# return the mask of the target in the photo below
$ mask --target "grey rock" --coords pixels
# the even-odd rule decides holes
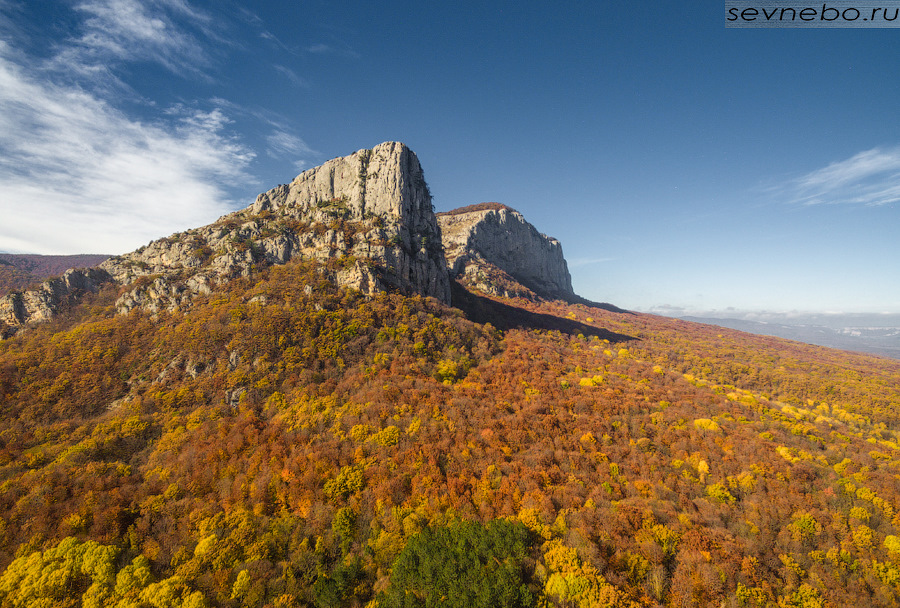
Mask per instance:
[[[153,277],[153,282],[142,281],[119,297],[117,308],[122,313],[139,306],[152,312],[185,308],[197,294],[208,294],[215,286],[238,276],[250,276],[254,267],[285,263],[297,257],[322,261],[343,258],[348,260],[331,277],[340,285],[371,294],[389,288],[434,297],[448,304],[450,297],[449,279],[431,199],[418,158],[405,144],[390,142],[327,162],[300,175],[289,184],[279,186],[259,195],[254,203],[242,211],[226,215],[213,224],[156,241],[132,253],[108,259],[102,266],[119,284],[130,285],[142,277]]]
[[[225,403],[229,405],[233,409],[237,409],[239,406],[242,398],[247,392],[247,387],[239,387],[232,390],[225,390]]]
[[[483,204],[444,213],[438,215],[444,249],[451,276],[485,292],[505,296],[526,294],[516,291],[515,282],[542,298],[567,300],[575,297],[569,273],[560,242],[537,231],[519,212],[500,204]],[[507,280],[495,280],[498,275]]]
[[[240,349],[236,349],[228,352],[228,367],[229,371],[234,371],[240,365],[241,359],[241,353]]]
[[[0,320],[9,326],[16,327],[31,321],[39,322],[49,320],[67,301],[77,298],[87,292],[96,292],[102,284],[110,281],[111,277],[106,271],[96,268],[67,270],[62,276],[45,281],[38,289],[12,293],[0,299]]]

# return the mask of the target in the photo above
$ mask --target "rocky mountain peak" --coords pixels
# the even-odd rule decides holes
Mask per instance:
[[[420,293],[449,303],[449,281],[430,193],[418,158],[404,143],[387,142],[370,149],[360,150],[348,156],[331,160],[296,177],[290,184],[282,185],[259,195],[255,203],[242,213],[262,217],[274,216],[332,228],[336,221],[350,227],[355,237],[348,240],[326,234],[325,247],[313,252],[307,247],[306,255],[317,258],[349,255],[373,261],[379,270],[373,276],[362,268],[354,270],[352,278],[338,282],[368,291],[355,283],[355,277],[370,274],[365,278],[371,289],[378,290],[386,285],[408,292]]]
[[[123,287],[116,306],[121,314],[138,307],[154,312],[184,308],[198,295],[210,293],[218,285],[237,277],[249,277],[254,270],[298,258],[321,261],[324,274],[337,283],[370,294],[387,289],[425,295],[450,303],[450,277],[482,291],[499,295],[567,299],[575,297],[560,242],[540,233],[515,210],[499,203],[483,203],[436,215],[418,157],[403,143],[387,142],[370,149],[364,149],[303,172],[292,181],[260,194],[248,208],[224,216],[211,224],[156,240],[130,253],[110,258],[95,269],[68,271],[60,278],[49,280],[36,290],[12,293],[0,299],[0,333],[6,334],[25,323],[49,319],[61,305],[112,280]]]
[[[45,285],[36,292],[14,293],[0,299],[0,320],[13,327],[48,317],[68,295],[66,286],[82,274],[91,281],[78,283],[77,290],[94,290],[104,277],[126,287],[116,306],[123,313],[139,306],[152,312],[186,306],[197,295],[211,292],[215,286],[238,276],[250,276],[254,268],[283,263],[297,257],[322,261],[326,273],[339,285],[352,287],[369,294],[389,288],[432,297],[449,304],[450,281],[431,198],[418,157],[405,145],[394,141],[329,161],[298,176],[289,184],[279,186],[261,194],[248,208],[227,215],[212,224],[159,239],[135,251],[106,260],[97,272],[74,275],[72,281]]]
[[[249,209],[252,214],[290,209],[295,213],[299,211],[307,217],[326,221],[334,215],[327,210],[338,200],[346,214],[346,219],[361,221],[373,216],[394,217],[406,224],[426,224],[432,211],[431,196],[424,178],[424,173],[416,156],[404,143],[387,142],[370,149],[360,150],[348,156],[331,160],[296,177],[290,184],[282,185],[259,195],[256,201]]]
[[[515,209],[499,203],[482,203],[438,214],[445,254],[452,278],[487,293],[504,296],[536,296],[544,298],[569,300],[575,297],[569,273],[560,242],[539,232]]]
[[[403,143],[389,142],[329,161],[298,176],[289,184],[281,185],[259,195],[252,205],[206,226],[154,242],[136,252],[111,259],[102,266],[120,283],[129,284],[142,276],[154,277],[153,281],[125,294],[120,301],[122,311],[138,306],[153,309],[178,307],[197,293],[206,293],[216,284],[236,276],[248,276],[254,266],[280,264],[297,257],[325,262],[333,279],[341,286],[349,286],[369,294],[388,288],[434,297],[448,304],[449,284],[438,228],[424,174],[416,155]]]

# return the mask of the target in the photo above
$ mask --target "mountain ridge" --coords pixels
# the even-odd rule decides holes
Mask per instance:
[[[807,323],[793,323],[775,320],[763,321],[726,317],[707,317],[700,315],[688,315],[679,317],[688,321],[726,327],[759,335],[769,335],[810,344],[843,350],[864,352],[900,360],[900,326],[878,326],[854,324],[835,327],[813,322]]]
[[[540,233],[513,208],[497,203],[483,203],[436,215],[420,161],[408,147],[398,142],[387,142],[328,162],[299,174],[293,181],[262,192],[247,208],[225,215],[213,223],[158,239],[132,252],[108,258],[93,269],[71,269],[59,278],[48,280],[34,290],[10,294],[0,299],[0,321],[7,325],[0,335],[9,335],[25,325],[50,319],[60,308],[109,281],[121,286],[116,310],[124,314],[137,307],[155,312],[189,307],[196,296],[208,294],[220,284],[238,277],[248,277],[260,267],[283,264],[295,257],[324,261],[324,272],[338,285],[351,287],[369,295],[388,289],[434,297],[449,305],[451,298],[450,277],[466,281],[483,292],[534,297],[575,299],[560,242]],[[452,251],[452,262],[446,259],[447,252]]]
[[[69,270],[64,278],[43,283],[37,290],[0,297],[0,321],[6,322],[7,333],[27,324],[49,319],[66,302],[111,280],[123,288],[116,305],[121,314],[139,307],[155,312],[190,306],[194,298],[233,278],[250,276],[257,268],[284,263],[297,256],[325,262],[324,272],[340,286],[349,286],[368,294],[389,288],[408,293],[420,293],[449,304],[450,294],[449,277],[430,195],[417,156],[400,142],[386,142],[371,149],[364,149],[300,173],[292,182],[263,192],[248,208],[228,214],[213,223],[156,240],[132,252],[107,259],[94,270]]]
[[[729,606],[803,608],[852,605],[900,606],[900,362],[558,297],[545,297],[523,285],[520,267],[501,268],[480,235],[505,224],[481,222],[504,215],[538,250],[552,243],[504,205],[492,204],[446,216],[468,221],[453,240],[481,271],[502,273],[503,283],[482,285],[452,272],[431,232],[424,181],[387,180],[385,188],[424,212],[413,231],[394,214],[365,214],[379,196],[358,181],[373,165],[363,151],[261,195],[252,206],[203,229],[172,235],[94,269],[69,271],[33,292],[14,294],[21,310],[54,304],[33,298],[56,296],[54,314],[0,344],[0,605],[139,608],[402,607],[431,596],[459,606],[582,608]],[[421,280],[439,261],[448,279],[449,300],[420,293]],[[565,286],[561,264],[540,276]],[[373,289],[362,291],[351,273],[357,271]],[[399,160],[403,151],[392,145],[383,158]],[[409,264],[380,265],[405,255]]]

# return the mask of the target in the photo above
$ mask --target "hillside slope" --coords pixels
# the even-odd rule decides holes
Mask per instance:
[[[900,601],[900,434],[900,363],[669,319],[569,304],[467,295],[458,311],[431,299],[386,292],[368,297],[327,280],[314,261],[292,260],[198,296],[189,311],[115,313],[119,291],[110,285],[53,321],[0,344],[0,532],[0,601],[14,606],[41,596],[63,606],[98,597],[102,605],[293,606],[397,605],[445,588],[446,579],[481,581],[468,605],[752,606],[897,605]],[[458,542],[481,547],[476,553],[454,554]],[[34,578],[39,570],[59,577]]]
[[[477,273],[452,282],[419,161],[401,144],[388,143],[328,163],[262,195],[251,206],[211,225],[159,240],[91,271],[72,272],[4,300],[7,336],[0,347],[0,606],[226,607],[337,606],[401,607],[794,606],[900,606],[900,362],[591,304],[572,295],[561,250],[510,211],[471,208],[455,215],[479,214],[460,234]],[[512,264],[500,244],[513,223],[531,252],[548,248],[537,275]],[[482,239],[468,239],[493,220]]]

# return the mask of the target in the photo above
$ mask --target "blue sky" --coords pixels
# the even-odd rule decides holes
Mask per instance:
[[[714,309],[900,312],[900,207],[900,38],[894,29],[726,29],[721,2],[254,2],[165,0],[0,1],[0,251],[44,253],[123,253],[169,233],[204,224],[252,202],[258,192],[289,181],[304,168],[390,140],[405,141],[420,157],[439,211],[484,201],[499,201],[520,210],[538,229],[561,240],[578,294],[624,307],[673,313]]]

